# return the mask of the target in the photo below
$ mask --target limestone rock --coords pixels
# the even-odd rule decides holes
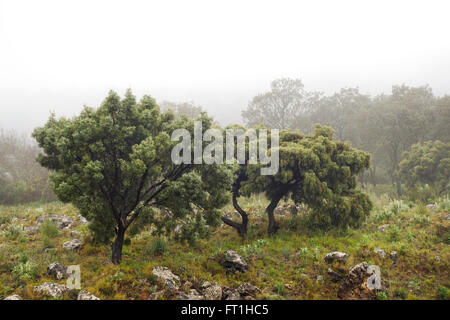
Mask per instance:
[[[182,293],[177,296],[178,299],[181,300],[204,300],[205,297],[197,292],[195,289],[191,289],[189,293],[188,294]]]
[[[68,277],[67,271],[67,267],[66,267],[62,265],[57,262],[53,262],[55,263],[51,263],[47,268],[47,273],[52,276],[57,280],[60,280]]]
[[[35,286],[33,290],[34,294],[40,295],[44,295],[52,298],[61,297],[65,295],[70,289],[65,285],[47,282],[46,282],[38,286]]]
[[[210,285],[210,286],[206,288],[203,292],[203,293],[205,300],[221,300],[222,296],[222,287],[219,285]]]
[[[72,218],[67,216],[51,213],[53,214],[44,215],[37,218],[36,222],[39,224],[43,223],[44,221],[48,220],[52,221],[57,224],[57,225],[60,230],[70,228],[73,224],[76,221]]]
[[[349,256],[347,253],[335,251],[336,252],[331,252],[325,255],[324,260],[327,263],[331,263],[335,261],[342,263],[345,263],[349,257]]]
[[[227,269],[228,269],[232,271],[238,270],[236,271],[244,272],[248,270],[248,265],[244,258],[242,257],[234,251],[232,250],[227,250],[224,255],[220,262],[221,265]]]
[[[4,300],[23,300],[20,296],[15,294],[16,295],[11,295],[3,299]]]
[[[249,283],[244,283],[237,288],[237,290],[241,296],[241,297],[245,297],[249,296],[255,298],[257,293],[261,293],[261,290],[255,286]]]
[[[172,291],[178,290],[178,289],[180,285],[180,279],[177,275],[173,274],[171,270],[166,267],[158,266],[157,266],[153,268],[153,274],[157,277],[158,281],[162,284],[167,288]]]
[[[380,258],[384,259],[386,257],[386,253],[383,249],[379,248],[375,248],[374,251]]]
[[[376,295],[377,290],[381,289],[381,280],[376,274],[380,275],[379,266],[369,266],[366,262],[362,262],[352,267],[341,284],[338,289],[338,297],[342,299],[348,299],[352,300],[357,299],[374,299]]]
[[[81,246],[81,241],[78,239],[73,239],[75,240],[68,241],[63,244],[62,247],[65,250],[76,250],[80,248]]]
[[[87,291],[83,290],[81,290],[78,295],[77,300],[100,300],[99,298],[92,294]]]

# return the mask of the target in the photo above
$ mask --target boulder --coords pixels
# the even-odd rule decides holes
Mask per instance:
[[[99,298],[92,294],[87,291],[83,290],[81,290],[78,295],[77,300],[100,300]]]
[[[227,250],[223,256],[223,257],[219,262],[222,266],[229,270],[234,271],[238,270],[236,271],[244,272],[248,270],[248,265],[244,258],[242,257],[234,251],[232,250]]]
[[[221,286],[216,284],[217,285],[211,285],[206,288],[203,292],[203,293],[205,300],[221,300],[222,296],[222,288]]]
[[[3,299],[4,300],[23,300],[20,296],[15,294],[16,295],[11,295]]]
[[[73,239],[75,240],[68,241],[64,243],[63,242],[62,248],[65,250],[78,250],[81,246],[81,241],[78,239]]]
[[[360,300],[375,299],[377,290],[381,289],[381,279],[375,275],[378,273],[379,275],[379,266],[369,266],[365,261],[356,265],[350,269],[344,280],[340,285],[338,289],[338,297],[342,299]]]
[[[65,285],[54,283],[46,282],[38,286],[34,286],[33,293],[37,295],[44,295],[52,298],[61,297],[65,295],[66,293],[70,291],[70,288]]]
[[[62,265],[57,262],[53,262],[55,263],[51,263],[47,268],[47,273],[52,276],[57,280],[59,280],[64,279],[68,277],[67,269],[68,268]]]
[[[345,263],[349,257],[349,256],[347,253],[335,251],[336,252],[331,252],[325,255],[327,256],[324,257],[324,261],[329,264],[335,261],[339,262],[340,263]]]
[[[71,217],[62,215],[55,214],[51,213],[53,214],[44,215],[37,218],[36,222],[39,224],[43,223],[44,221],[48,220],[52,221],[57,224],[57,225],[60,230],[70,228],[76,220],[72,218]]]
[[[237,290],[241,296],[241,297],[245,297],[244,298],[248,296],[255,298],[257,293],[261,293],[261,290],[255,286],[249,283],[244,283],[237,288]]]
[[[379,248],[375,248],[374,251],[380,258],[384,259],[386,257],[386,253],[383,249]]]
[[[159,266],[155,266],[157,267],[154,267],[152,272],[157,278],[158,282],[165,286],[165,287],[171,291],[175,291],[179,289],[180,283],[180,279],[177,275],[173,274],[171,270],[166,267]]]

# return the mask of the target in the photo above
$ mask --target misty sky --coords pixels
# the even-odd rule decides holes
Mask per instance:
[[[0,128],[13,128],[26,133],[45,122],[51,109],[58,115],[72,116],[79,112],[84,104],[97,107],[111,88],[122,94],[128,86],[139,96],[147,92],[158,100],[191,101],[204,107],[221,123],[241,122],[241,112],[253,96],[268,89],[271,79],[286,76],[302,79],[307,89],[332,93],[342,87],[357,86],[365,93],[389,92],[392,84],[424,85],[429,84],[437,95],[450,94],[450,6],[447,1],[261,1],[211,1],[162,1],[43,1],[0,0]]]

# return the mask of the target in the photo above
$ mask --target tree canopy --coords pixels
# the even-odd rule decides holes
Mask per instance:
[[[79,208],[82,215],[92,222],[91,227],[98,241],[106,242],[115,235],[112,252],[112,261],[117,264],[121,262],[122,248],[125,232],[135,220],[154,224],[160,230],[170,231],[181,220],[189,216],[189,221],[197,224],[203,221],[215,224],[219,218],[218,209],[228,201],[226,189],[230,182],[231,175],[223,166],[195,166],[191,164],[174,164],[171,159],[171,150],[177,142],[171,140],[170,136],[174,129],[185,128],[192,134],[194,129],[193,121],[183,116],[176,120],[172,112],[160,112],[160,108],[150,96],[144,96],[138,103],[131,91],[127,91],[123,100],[114,92],[110,92],[98,110],[86,106],[79,116],[70,119],[64,118],[57,119],[52,115],[46,124],[42,127],[35,129],[33,135],[45,152],[38,159],[41,165],[51,170],[51,180],[54,191],[60,200],[72,203]],[[198,120],[202,122],[204,131],[211,126],[211,120],[203,114]],[[200,236],[185,224],[181,224],[190,237]],[[195,212],[199,214],[196,219],[192,219]]]

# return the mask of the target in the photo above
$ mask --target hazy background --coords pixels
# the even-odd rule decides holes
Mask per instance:
[[[79,112],[84,104],[97,107],[111,88],[122,94],[128,86],[139,96],[148,92],[159,101],[168,100],[177,102],[190,101],[202,106],[222,124],[242,122],[241,111],[252,97],[269,89],[270,81],[279,77],[302,78],[307,90],[318,90],[331,93],[343,87],[359,86],[362,92],[374,94],[390,91],[391,85],[405,83],[412,86],[430,84],[436,95],[449,94],[450,75],[449,6],[447,1],[342,1],[169,1],[41,1],[0,0],[0,127],[30,133],[33,128],[45,122],[51,109],[58,115],[73,115]]]

